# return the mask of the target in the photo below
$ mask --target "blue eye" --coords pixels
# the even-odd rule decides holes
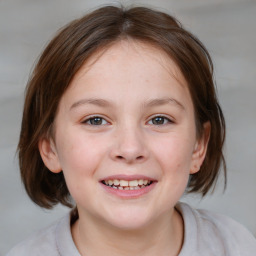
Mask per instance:
[[[104,119],[100,117],[96,116],[89,118],[82,122],[83,123],[90,125],[93,125],[98,126],[107,124],[107,121]]]
[[[163,116],[156,116],[149,121],[151,123],[149,124],[158,125],[163,125],[169,123],[173,123],[171,120]]]

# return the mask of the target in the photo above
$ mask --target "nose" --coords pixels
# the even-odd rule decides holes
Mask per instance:
[[[142,133],[138,129],[130,127],[131,128],[119,129],[115,134],[115,139],[114,137],[113,143],[110,154],[112,160],[116,161],[120,161],[128,164],[137,163],[142,163],[147,160],[149,156],[149,152],[148,148],[146,144],[146,141]]]

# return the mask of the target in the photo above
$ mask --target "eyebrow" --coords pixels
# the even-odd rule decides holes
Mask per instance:
[[[172,104],[177,106],[183,110],[185,110],[185,108],[180,102],[173,98],[165,97],[167,98],[160,98],[152,99],[148,101],[146,101],[143,105],[143,107],[151,107],[164,105],[168,104]]]
[[[175,105],[183,110],[185,110],[185,108],[180,102],[173,98],[165,97],[166,98],[161,98],[151,99],[142,104],[142,106],[143,108],[159,106],[169,104]],[[90,98],[86,99],[82,99],[72,104],[71,108],[70,106],[70,110],[71,110],[80,106],[85,105],[91,105],[89,104],[95,105],[101,107],[113,107],[114,105],[112,102],[104,99],[96,98]]]
[[[103,99],[94,98],[91,98],[87,99],[82,99],[78,101],[71,105],[73,106],[70,107],[70,111],[71,110],[82,105],[86,105],[90,104],[102,107],[111,107],[113,104],[112,103],[108,101]]]

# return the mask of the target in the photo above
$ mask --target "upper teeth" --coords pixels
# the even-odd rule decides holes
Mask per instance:
[[[113,186],[112,185],[116,186],[129,187],[127,186],[132,187],[137,187],[139,185],[147,185],[151,182],[148,180],[142,180],[144,179],[137,180],[133,180],[129,181],[125,180],[119,180],[116,179],[112,180],[104,180],[104,183],[107,185]]]

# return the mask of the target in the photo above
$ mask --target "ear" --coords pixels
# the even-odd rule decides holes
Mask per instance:
[[[38,146],[41,157],[45,165],[50,171],[54,173],[58,173],[62,171],[61,165],[60,164],[58,155],[56,149],[56,147],[52,139],[51,139],[44,138],[39,141]]]
[[[191,166],[190,170],[190,174],[193,174],[199,171],[201,166],[202,165],[206,155],[208,144],[210,138],[211,126],[210,122],[209,121],[203,124],[203,131],[202,135],[197,141],[193,152]]]

